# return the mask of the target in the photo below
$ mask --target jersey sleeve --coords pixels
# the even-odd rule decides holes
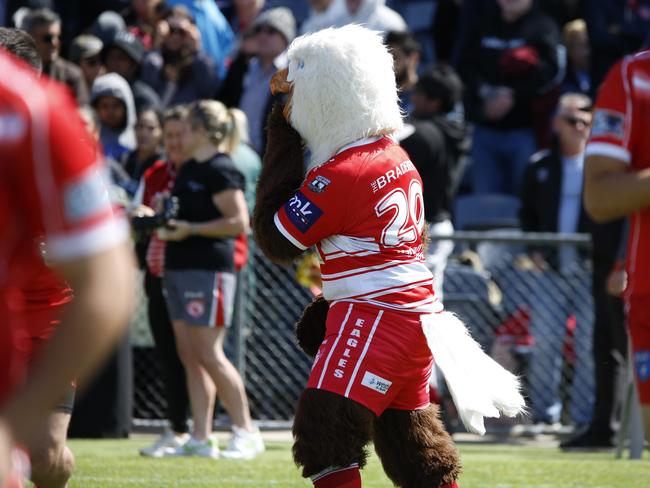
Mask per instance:
[[[53,88],[45,92],[49,98],[39,117],[34,119],[31,132],[33,152],[35,183],[41,204],[43,225],[46,240],[48,259],[55,261],[64,261],[94,254],[111,248],[128,238],[128,226],[125,220],[114,216],[104,178],[105,172],[98,157],[100,153],[82,123],[75,104],[70,97],[61,90]]]
[[[276,213],[274,217],[275,224],[279,231],[293,244],[300,249],[304,250],[329,236],[340,233],[346,218],[348,201],[352,185],[346,175],[334,175],[332,171],[318,169],[310,172],[300,188]]]
[[[611,157],[629,164],[631,160],[630,151],[630,146],[632,126],[632,95],[630,89],[627,58],[612,67],[600,88],[595,106],[591,135],[586,150],[586,156],[594,155]]]
[[[224,158],[217,164],[212,163],[212,169],[206,179],[205,184],[212,195],[230,189],[239,189],[243,190],[245,186],[245,179],[242,173],[235,167],[233,162],[226,156],[221,155],[220,158]]]

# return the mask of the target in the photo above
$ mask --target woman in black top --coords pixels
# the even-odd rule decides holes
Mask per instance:
[[[244,385],[237,371],[224,354],[223,347],[225,328],[230,325],[233,308],[235,284],[234,263],[234,237],[248,230],[249,218],[243,192],[244,178],[233,164],[230,154],[239,142],[240,133],[233,110],[228,110],[221,102],[204,100],[191,105],[188,120],[191,129],[187,134],[185,143],[193,159],[185,163],[179,171],[172,193],[178,200],[179,207],[177,219],[170,222],[169,228],[158,234],[168,241],[166,250],[164,284],[168,308],[171,316],[180,357],[186,369],[194,426],[191,439],[177,450],[176,455],[195,455],[216,457],[219,452],[216,442],[211,438],[215,386],[232,421],[234,434],[227,449],[220,457],[251,458],[263,451],[264,446],[258,431],[252,426]]]

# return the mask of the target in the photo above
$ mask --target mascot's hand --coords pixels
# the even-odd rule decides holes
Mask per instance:
[[[321,344],[325,338],[326,326],[326,322],[329,305],[322,295],[319,295],[306,307],[301,316],[295,325],[295,332],[298,344],[303,351],[309,356],[313,358],[315,357]]]
[[[273,163],[277,158],[279,150],[286,151],[287,148],[291,148],[293,154],[300,154],[301,173],[303,161],[303,145],[301,136],[290,124],[285,116],[286,105],[275,102],[267,122],[268,138],[268,142],[265,154],[263,159],[264,163],[268,162]]]

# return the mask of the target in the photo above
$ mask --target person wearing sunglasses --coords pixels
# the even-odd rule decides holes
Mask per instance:
[[[74,64],[60,57],[61,43],[61,20],[58,14],[47,8],[31,10],[23,20],[21,27],[31,35],[35,42],[43,63],[43,73],[50,78],[63,83],[67,85],[75,96],[79,105],[87,104],[89,100],[89,92],[85,82],[83,74],[80,68]]]
[[[523,279],[539,285],[532,288],[538,290],[529,304],[532,310],[532,331],[536,341],[536,352],[529,366],[529,380],[535,387],[531,389],[532,415],[537,422],[552,425],[562,420],[568,420],[577,425],[584,425],[590,421],[592,402],[587,400],[593,389],[593,372],[589,358],[592,321],[588,319],[591,305],[588,300],[557,292],[558,283],[581,283],[585,290],[589,290],[589,277],[585,270],[585,261],[589,256],[568,245],[556,247],[536,247],[528,249],[528,257],[534,266],[528,271],[521,271]],[[552,148],[535,153],[525,169],[520,197],[522,203],[519,216],[522,230],[526,232],[544,232],[568,234],[590,231],[593,224],[581,204],[584,153],[591,126],[591,100],[586,95],[574,92],[561,95],[552,122],[554,137]],[[565,363],[564,375],[562,369],[562,349],[569,325],[574,323],[569,317],[575,317],[574,336],[577,359]]]

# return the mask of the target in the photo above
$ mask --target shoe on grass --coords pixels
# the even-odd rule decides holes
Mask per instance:
[[[564,450],[594,450],[613,449],[615,445],[612,438],[613,434],[610,432],[600,432],[589,430],[586,431],[576,436],[561,443],[560,448]]]
[[[198,440],[193,437],[191,437],[183,444],[177,447],[173,452],[168,455],[173,456],[189,456],[206,457],[216,459],[220,456],[218,444],[216,439],[212,437],[208,437],[207,439],[202,441]]]
[[[221,458],[232,459],[241,459],[245,460],[252,459],[266,450],[259,430],[256,426],[252,432],[250,432],[241,427],[232,426],[233,434],[228,444],[228,448],[221,453]]]
[[[179,447],[187,442],[190,438],[189,434],[185,433],[179,435],[168,429],[159,439],[150,446],[140,449],[140,455],[147,457],[163,457],[175,451]]]

